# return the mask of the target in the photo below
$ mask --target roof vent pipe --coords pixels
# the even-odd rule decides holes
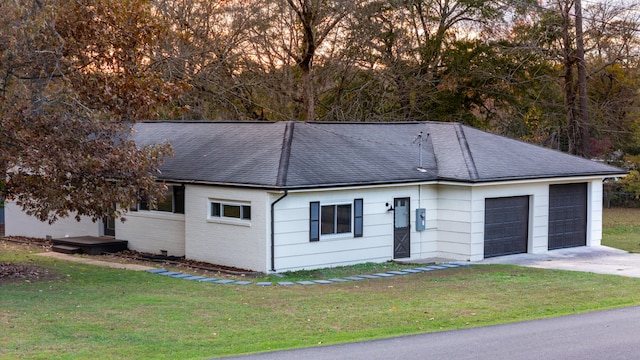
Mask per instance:
[[[417,170],[421,172],[425,172],[427,171],[423,166],[423,131],[420,131],[416,136],[414,139],[412,143],[414,143],[418,142],[419,148],[419,164],[417,168]],[[429,137],[429,133],[427,133],[427,138]]]

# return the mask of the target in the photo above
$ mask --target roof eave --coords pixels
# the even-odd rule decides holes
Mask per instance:
[[[572,174],[550,175],[530,176],[512,177],[506,177],[484,178],[473,180],[449,178],[441,178],[438,182],[445,183],[468,184],[482,184],[499,183],[514,182],[537,181],[551,180],[568,179],[587,179],[608,178],[625,176],[629,173],[625,172],[613,171],[612,172],[590,173],[578,173]]]
[[[628,172],[611,171],[613,172],[591,173],[582,173],[555,175],[511,177],[482,178],[475,180],[451,178],[442,177],[436,178],[418,178],[389,181],[346,182],[342,183],[311,184],[299,185],[291,185],[281,186],[273,184],[260,184],[206,181],[183,179],[158,179],[162,181],[186,184],[215,186],[232,187],[238,187],[280,191],[287,190],[303,190],[373,186],[380,186],[399,185],[417,183],[445,183],[468,184],[478,184],[530,181],[549,179],[590,178],[605,178],[626,176]]]

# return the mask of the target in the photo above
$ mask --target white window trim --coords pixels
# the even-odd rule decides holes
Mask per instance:
[[[223,212],[222,207],[226,205],[237,206],[247,206],[251,208],[251,202],[233,201],[209,198],[207,202],[207,222],[229,224],[236,225],[251,226],[251,219],[244,219],[232,217],[226,217],[222,215]],[[220,216],[212,216],[212,203],[219,203],[221,206],[220,212],[221,212]]]
[[[319,221],[320,221],[319,228],[319,232],[320,240],[324,239],[326,240],[342,238],[354,238],[354,208],[353,201],[349,202],[328,202],[326,203],[320,202],[319,207],[320,214]],[[350,232],[336,233],[326,234],[322,234],[322,207],[327,206],[339,206],[342,205],[350,205]],[[337,230],[337,224],[334,222],[334,226],[336,226],[336,232]]]

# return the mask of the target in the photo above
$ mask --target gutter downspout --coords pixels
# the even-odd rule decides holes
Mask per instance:
[[[274,217],[275,213],[275,205],[280,201],[285,198],[288,194],[288,190],[284,190],[284,194],[272,203],[271,204],[271,239],[270,237],[271,245],[271,271],[273,272],[277,271],[275,269],[275,221]]]
[[[288,170],[291,152],[295,122],[290,121],[285,124],[281,153],[276,182],[277,187],[286,187]],[[275,272],[275,215],[275,205],[288,195],[288,190],[285,189],[283,195],[271,203],[271,230],[271,252],[270,256],[271,260],[271,271]]]

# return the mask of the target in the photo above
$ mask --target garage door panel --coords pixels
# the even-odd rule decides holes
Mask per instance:
[[[521,253],[527,252],[528,238],[529,206],[529,196],[521,196],[519,197],[491,198],[485,199],[485,229],[484,254],[485,258],[490,257]]]
[[[587,210],[587,183],[574,183],[568,184],[551,185],[549,188],[549,223],[548,246],[549,250],[563,248],[582,246],[586,246]]]

